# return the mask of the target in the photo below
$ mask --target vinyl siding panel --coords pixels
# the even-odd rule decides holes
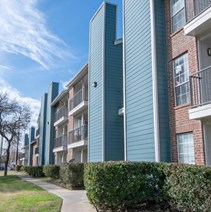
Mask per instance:
[[[89,73],[89,161],[91,162],[102,161],[102,147],[103,125],[102,121],[103,113],[103,94],[102,96],[103,88],[103,54],[104,44],[103,40],[104,34],[103,36],[104,30],[104,14],[105,8],[102,6],[90,23],[90,38]],[[97,82],[97,88],[92,86],[93,82]]]
[[[123,160],[124,158],[123,128],[123,117],[118,115],[118,111],[123,105],[123,72],[122,67],[123,69],[122,62],[122,44],[114,45],[114,42],[116,38],[116,6],[110,4],[106,4],[106,11],[105,34],[105,84],[104,82],[105,90],[105,161],[112,160]]]
[[[127,132],[126,136],[127,142],[127,160],[140,161],[155,161],[154,133],[153,116],[152,70],[151,47],[150,9],[150,0],[144,0],[140,1],[132,0],[125,0],[124,3],[125,45],[125,56],[126,100],[126,126]]]
[[[160,149],[161,161],[169,162],[170,160],[170,139],[169,118],[169,112],[168,114],[169,108],[168,102],[167,73],[167,57],[166,53],[167,51],[166,42],[165,21],[165,2],[162,0],[156,0],[155,3],[155,15],[156,37],[156,43],[157,47],[156,51],[157,59],[157,69],[158,97],[159,113],[159,117],[160,145]]]

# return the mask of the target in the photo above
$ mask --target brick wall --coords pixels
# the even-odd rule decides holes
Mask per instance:
[[[175,105],[174,88],[173,73],[172,60],[184,53],[188,53],[189,70],[190,74],[195,73],[198,69],[197,46],[195,37],[189,36],[184,36],[184,30],[182,29],[172,34],[171,33],[170,3],[170,0],[165,0],[166,4],[166,25],[168,56],[168,78],[169,100],[170,126],[171,136],[171,153],[173,163],[178,161],[177,145],[176,138],[176,134],[188,132],[193,132],[194,140],[195,154],[195,158],[196,164],[204,164],[204,153],[203,136],[202,125],[201,121],[193,120],[189,120],[189,116],[188,111],[190,107],[190,104],[181,105],[176,107]],[[188,2],[188,7],[187,18],[191,17],[192,15],[193,8],[190,8],[194,5],[191,1],[186,1]]]

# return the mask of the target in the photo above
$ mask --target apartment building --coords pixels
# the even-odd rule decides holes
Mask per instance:
[[[27,133],[24,135],[24,139],[23,143],[24,142],[22,150],[22,158],[20,158],[20,164],[23,165],[28,165],[29,155],[29,136]]]
[[[83,162],[87,162],[87,154],[88,124],[88,64],[85,64],[82,68],[76,75],[67,85],[68,93],[69,93],[68,104],[68,146],[67,161]]]
[[[176,161],[175,154],[178,155],[178,162],[204,164],[211,165],[211,120],[210,122],[211,114],[211,68],[210,70],[211,61],[211,0],[203,0],[199,1],[195,0],[181,0],[177,2],[172,2],[168,7],[171,8],[166,10],[166,16],[172,23],[172,27],[168,29],[168,34],[169,42],[172,46],[172,48],[168,50],[170,54],[171,67],[169,64],[169,70],[172,70],[173,76],[169,75],[171,81],[175,91],[175,105],[172,103],[170,109],[175,115],[173,126],[175,126],[175,134],[177,135],[172,138],[173,142],[173,161]],[[175,139],[177,142],[177,152],[176,150]],[[173,98],[169,100],[173,103]]]
[[[66,162],[67,152],[67,139],[68,119],[68,90],[65,90],[59,94],[54,100],[51,104],[51,106],[55,108],[54,125],[55,132],[54,147],[53,151],[54,153],[54,163],[58,165],[64,162]]]

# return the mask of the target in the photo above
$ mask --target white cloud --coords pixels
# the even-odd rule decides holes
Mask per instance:
[[[56,59],[62,59],[64,60],[71,57],[74,58],[71,54],[67,45],[58,37],[52,33],[47,29],[47,25],[45,19],[44,14],[40,12],[37,8],[37,0],[0,0],[0,27],[1,25],[0,34],[0,52],[10,53],[23,55],[39,63],[44,68],[48,69],[56,64]]]
[[[0,77],[0,91],[4,93],[8,93],[10,99],[15,99],[21,103],[29,106],[31,110],[32,114],[30,126],[37,126],[37,121],[39,113],[41,103],[39,102],[41,101],[28,97],[26,97],[22,96],[20,92],[16,89],[10,86],[4,79]]]

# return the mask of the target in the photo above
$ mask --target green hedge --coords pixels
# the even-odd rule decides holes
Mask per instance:
[[[166,180],[165,185],[170,204],[175,207],[180,211],[205,212],[211,212],[211,168],[203,166],[179,165],[171,164],[169,167],[166,174]]]
[[[43,167],[43,171],[45,175],[45,176],[49,177],[53,179],[57,179],[59,178],[60,170],[60,166],[56,165],[46,165]]]
[[[15,167],[15,171],[20,172],[21,170],[22,165],[16,165]]]
[[[158,163],[136,162],[106,162],[104,163],[89,163],[85,165],[84,181],[87,194],[89,200],[97,209],[101,209],[105,211],[110,209],[123,211],[131,208],[138,209],[144,205],[158,205],[162,206],[157,210],[168,209],[174,211],[184,211],[211,212],[211,168],[202,166],[184,165]]]
[[[23,166],[21,169],[21,171],[24,171],[28,174],[33,177],[43,177],[45,176],[43,172],[43,166]]]
[[[60,165],[60,178],[62,181],[64,183],[68,185],[72,188],[76,189],[80,189],[84,188],[84,183],[83,179],[84,171],[84,164],[82,163],[64,163]]]
[[[106,162],[104,163],[89,163],[85,165],[85,173],[84,177],[85,181],[85,186],[87,193],[88,198],[93,205],[97,208],[105,208],[115,209],[132,208],[143,203],[150,202],[161,202],[165,201],[164,196],[164,187],[165,175],[163,171],[165,164],[149,163],[127,162]]]

